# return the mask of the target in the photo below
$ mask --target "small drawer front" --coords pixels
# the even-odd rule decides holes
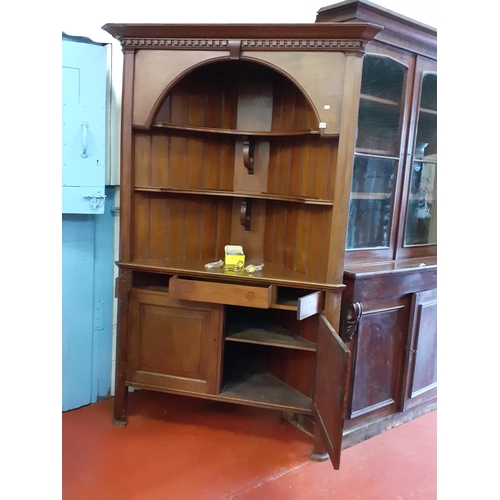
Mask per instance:
[[[242,306],[266,309],[270,307],[272,299],[272,286],[254,286],[240,285],[229,283],[225,283],[185,279],[175,276],[169,280],[169,293],[171,297],[178,299],[230,305]]]
[[[305,296],[298,298],[297,311],[297,319],[302,320],[315,314],[322,312],[324,308],[324,292],[318,291]]]

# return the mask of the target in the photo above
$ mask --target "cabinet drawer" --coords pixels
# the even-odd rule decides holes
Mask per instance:
[[[171,297],[184,300],[198,301],[212,303],[241,306],[260,308],[269,308],[272,300],[272,286],[253,286],[188,279],[175,276],[169,280],[169,292]]]
[[[276,293],[271,306],[272,308],[297,311],[297,320],[302,320],[323,311],[324,307],[324,291],[318,291],[312,292],[309,290],[296,289],[284,287],[277,287]]]

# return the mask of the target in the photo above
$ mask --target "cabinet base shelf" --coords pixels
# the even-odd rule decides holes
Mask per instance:
[[[241,372],[229,379],[221,392],[220,396],[225,400],[230,400],[237,403],[249,404],[284,410],[312,413],[312,404],[311,399],[300,393],[272,375],[268,373],[251,373]]]
[[[292,334],[285,329],[275,325],[266,324],[260,325],[256,324],[247,328],[243,326],[232,328],[225,337],[226,341],[269,346],[308,351],[312,352],[316,352],[316,343]]]
[[[312,403],[311,399],[297,391],[275,377],[268,373],[249,374],[245,373],[233,378],[226,383],[221,393],[217,395],[191,392],[129,382],[125,383],[127,387],[186,396],[250,406],[283,411],[292,411],[297,413],[312,414]]]

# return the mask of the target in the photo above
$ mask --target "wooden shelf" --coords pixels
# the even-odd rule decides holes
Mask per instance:
[[[191,195],[226,197],[239,198],[248,198],[295,203],[329,206],[333,206],[333,201],[316,198],[300,197],[275,194],[250,192],[213,190],[191,189],[180,189],[157,187],[135,186],[135,192],[145,192],[170,194]]]
[[[409,199],[414,201],[415,200],[421,201],[422,199],[422,195],[420,194],[410,194],[409,197]],[[427,197],[427,201],[430,203],[434,202],[435,201],[433,196],[432,195],[428,195]]]
[[[250,326],[247,324],[244,326],[237,325],[230,327],[228,333],[225,337],[226,341],[237,342],[269,346],[309,351],[316,352],[316,343],[312,342],[308,340],[293,334],[284,328],[272,324],[254,325]]]
[[[433,115],[437,116],[437,110],[430,109],[426,108],[420,108],[420,110],[419,111],[426,114]]]
[[[366,94],[360,94],[360,99],[378,103],[382,104],[386,104],[392,106],[396,106],[400,107],[401,103],[391,100],[374,96],[373,96]]]
[[[372,193],[355,192],[351,193],[351,199],[379,200],[390,199],[392,195],[391,193]]]
[[[437,158],[427,158],[423,157],[425,158],[414,158],[413,162],[416,163],[422,163],[433,164],[437,164]]]
[[[381,150],[365,148],[355,148],[355,154],[360,156],[381,157],[385,159],[390,159],[399,160],[399,157],[395,156],[394,155],[393,151],[387,150]]]
[[[306,413],[311,413],[312,409],[312,404],[311,399],[286,384],[272,375],[266,372],[262,373],[248,373],[242,372],[232,376],[224,386],[219,396],[219,400],[228,400],[232,402],[237,402],[241,404],[250,404],[268,408],[293,410]]]
[[[292,131],[251,131],[249,130],[245,131],[233,129],[228,129],[214,128],[199,126],[184,125],[167,123],[155,123],[152,128],[156,128],[174,130],[190,132],[216,134],[220,134],[236,136],[249,136],[272,137],[290,137],[297,136],[318,135],[320,134],[319,130],[312,129]]]
[[[243,273],[240,275],[226,274],[222,268],[208,269],[204,267],[205,263],[218,260],[218,256],[210,259],[198,259],[136,260],[132,262],[117,262],[119,268],[163,274],[197,277],[222,281],[226,280],[243,284],[273,284],[315,290],[323,290],[338,291],[346,287],[343,283],[333,283],[322,280],[317,277],[289,269],[267,262],[262,270],[252,274]]]

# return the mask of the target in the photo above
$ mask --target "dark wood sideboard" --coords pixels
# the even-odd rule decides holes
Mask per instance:
[[[367,45],[364,59],[346,247],[341,335],[352,354],[351,361],[347,415],[344,430],[344,447],[357,443],[437,407],[437,197],[436,182],[437,160],[437,34],[435,29],[363,0],[350,0],[319,9],[316,22],[371,22],[385,27]]]

